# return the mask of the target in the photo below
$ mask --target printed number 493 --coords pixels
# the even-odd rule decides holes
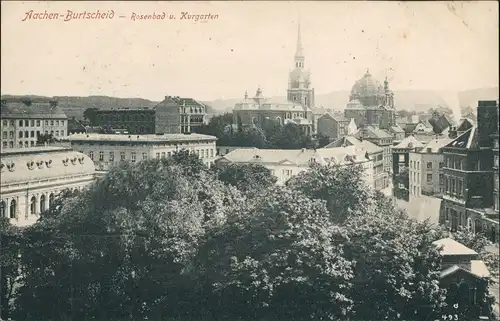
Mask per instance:
[[[448,315],[442,315],[442,320],[447,321],[458,321],[459,319],[457,314],[451,315],[452,314]]]

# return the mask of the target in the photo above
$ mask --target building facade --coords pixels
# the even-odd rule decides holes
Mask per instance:
[[[182,98],[178,96],[165,96],[164,100],[152,108],[148,107],[106,109],[102,109],[96,112],[97,116],[96,125],[104,128],[123,129],[129,134],[161,134],[190,133],[195,132],[207,121],[207,108],[203,103],[191,98]]]
[[[269,169],[273,175],[277,178],[277,184],[283,184],[292,177],[300,173],[309,169],[312,162],[322,164],[335,164],[339,166],[346,166],[359,165],[363,167],[364,179],[366,183],[369,187],[373,187],[373,161],[366,157],[366,151],[351,145],[347,147],[331,148],[323,148],[316,150],[303,149],[299,150],[291,150],[259,149],[255,148],[234,150],[220,158],[216,162],[222,164],[232,163],[235,164],[259,164]]]
[[[183,150],[187,150],[199,156],[207,166],[211,166],[214,162],[216,158],[216,137],[212,136],[197,134],[176,134],[154,135],[129,135],[107,134],[74,134],[69,137],[73,149],[85,154],[94,162],[96,170],[101,171],[105,171],[123,161],[128,161],[133,163],[148,159],[161,158],[170,157],[173,153]]]
[[[410,200],[413,198],[418,198],[422,195],[435,196],[440,197],[444,191],[444,175],[443,171],[444,165],[444,156],[442,152],[442,148],[452,141],[449,139],[436,139],[428,143],[419,151],[410,151],[409,156],[409,194]]]
[[[373,186],[376,190],[381,191],[389,187],[390,183],[390,178],[388,172],[385,171],[384,158],[384,149],[366,140],[362,141],[352,136],[346,136],[339,139],[324,147],[326,149],[330,148],[334,148],[350,146],[354,146],[361,149],[366,150],[369,159],[371,159],[373,163]]]
[[[32,147],[34,148],[8,149],[1,152],[0,175],[0,216],[9,218],[12,225],[23,226],[32,224],[37,221],[41,212],[47,210],[60,192],[67,189],[74,190],[81,190],[95,180],[95,169],[93,163],[88,156],[74,151],[70,148],[58,147]]]
[[[349,102],[345,108],[344,115],[347,119],[354,118],[355,122],[358,127],[368,125],[384,129],[387,129],[395,125],[395,117],[394,96],[393,92],[389,89],[389,81],[386,79],[383,86],[377,80],[373,78],[368,69],[364,76],[353,85],[349,98]]]
[[[20,99],[2,99],[0,111],[1,121],[0,125],[1,139],[1,149],[36,147],[39,136],[43,134],[51,134],[55,139],[67,136],[67,130],[68,124],[67,117],[55,101]]]
[[[370,126],[362,126],[354,136],[361,141],[366,140],[380,147],[384,150],[383,154],[384,164],[384,171],[390,173],[392,170],[392,163],[393,165],[392,156],[392,148],[394,137],[385,130],[376,127]]]
[[[332,141],[340,139],[348,135],[349,124],[349,120],[342,115],[331,113],[325,113],[318,118],[317,123],[317,133],[323,135],[328,136]]]
[[[444,158],[444,168],[445,190],[440,217],[440,223],[449,225],[452,230],[457,230],[459,226],[467,227],[476,233],[480,232],[484,233],[494,242],[498,242],[499,226],[499,213],[497,208],[495,211],[495,177],[498,177],[498,173],[494,168],[494,136],[498,134],[498,103],[494,101],[479,101],[478,108],[478,125],[471,128],[443,148]]]

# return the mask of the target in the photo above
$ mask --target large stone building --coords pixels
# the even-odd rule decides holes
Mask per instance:
[[[469,227],[472,231],[485,233],[493,242],[498,242],[499,226],[499,212],[494,199],[498,199],[498,193],[495,189],[495,176],[498,181],[498,171],[494,169],[494,138],[498,133],[498,103],[494,101],[479,101],[477,111],[477,124],[451,142],[443,148],[444,158],[444,168],[445,190],[440,217],[440,222],[449,225],[452,230],[457,230],[458,226]]]
[[[353,85],[349,98],[349,102],[345,108],[344,115],[347,119],[354,118],[356,125],[360,127],[368,125],[384,129],[387,129],[395,125],[395,117],[394,96],[393,92],[389,89],[389,84],[386,78],[383,86],[367,71],[364,76]]]
[[[316,133],[316,117],[313,110],[315,106],[314,97],[314,89],[311,82],[311,72],[305,69],[305,56],[301,41],[300,24],[298,30],[297,46],[294,58],[295,62],[294,68],[289,74],[289,79],[287,93],[287,100],[283,101],[267,99],[262,95],[262,91],[259,87],[254,98],[249,98],[247,92],[243,101],[237,103],[233,109],[234,123],[240,123],[245,126],[251,126],[253,125],[263,127],[266,120],[272,120],[282,125],[291,122],[295,123],[302,127],[305,132],[310,135]]]
[[[67,189],[74,190],[81,190],[87,185],[93,182],[95,178],[95,169],[92,161],[84,154],[74,151],[68,147],[35,147],[31,148],[15,148],[3,150],[0,156],[0,217],[10,218],[10,222],[15,225],[22,226],[30,225],[37,221],[41,212],[49,208],[55,198],[62,191]]]
[[[89,156],[98,171],[106,171],[112,166],[124,161],[137,162],[148,159],[165,157],[169,157],[175,152],[183,150],[187,150],[199,156],[207,166],[212,165],[216,157],[216,137],[212,136],[197,134],[175,134],[153,135],[131,135],[109,134],[74,134],[69,137],[72,147],[76,150]]]
[[[444,191],[444,175],[443,171],[444,163],[444,156],[442,152],[442,148],[451,142],[451,139],[434,139],[423,146],[423,148],[417,151],[409,151],[409,193],[410,201],[413,197],[418,199],[421,195],[440,196]]]
[[[56,139],[67,135],[67,128],[68,124],[67,117],[60,107],[58,106],[56,101],[38,100],[32,99],[15,98],[11,99],[2,99],[0,111],[1,121],[0,125],[1,139],[1,149],[36,147],[38,138],[42,134],[50,134]]]
[[[323,148],[315,150],[303,149],[295,150],[259,149],[255,148],[239,149],[234,150],[220,158],[215,162],[225,164],[259,164],[269,169],[273,175],[277,178],[277,184],[283,184],[293,176],[309,169],[312,162],[322,164],[335,164],[339,166],[344,166],[359,165],[363,167],[364,174],[364,178],[368,186],[373,187],[373,162],[367,155],[367,151],[361,148],[354,146],[331,148]]]
[[[385,130],[372,126],[363,126],[353,135],[360,140],[366,140],[375,144],[380,147],[384,150],[384,170],[389,173],[392,172],[392,146],[394,141],[394,137],[389,133]]]
[[[203,103],[191,98],[182,98],[178,96],[165,96],[165,99],[154,107],[120,108],[102,109],[97,111],[96,125],[106,128],[119,129],[125,130],[129,134],[149,134],[186,133],[197,132],[198,128],[206,122],[207,112],[207,107]]]

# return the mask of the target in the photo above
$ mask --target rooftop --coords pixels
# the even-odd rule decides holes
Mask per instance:
[[[475,251],[456,241],[450,238],[443,238],[432,243],[438,246],[438,248],[442,246],[441,253],[443,256],[454,255],[475,255],[479,254]]]
[[[414,137],[412,136],[408,136],[393,148],[406,148],[410,149],[423,147],[425,145],[418,140]]]
[[[73,134],[68,137],[71,142],[85,141],[106,142],[167,142],[190,141],[198,141],[202,140],[207,141],[212,141],[218,139],[214,136],[205,135],[199,134],[172,134],[154,135],[150,134],[146,135],[135,135],[113,134],[100,134],[93,133],[89,134]]]
[[[362,141],[358,139],[353,136],[345,136],[340,139],[336,140],[323,148],[331,148],[349,146],[357,146],[364,149],[365,150],[370,154],[381,152],[383,152],[382,148],[368,141],[364,140]]]
[[[24,101],[20,99],[16,100],[9,99],[11,100],[2,100],[0,111],[1,118],[12,119],[67,119],[66,115],[60,107],[53,103],[45,101],[28,100]]]
[[[420,152],[421,153],[438,153],[442,147],[446,146],[448,144],[453,140],[448,138],[444,138],[438,139],[437,138],[432,140],[425,144],[423,148]]]
[[[36,149],[27,148],[22,151],[21,150],[1,154],[0,167],[1,174],[0,177],[0,182],[2,186],[18,183],[27,182],[33,182],[60,177],[67,177],[83,175],[94,175],[95,171],[95,167],[93,161],[86,155],[67,148],[40,148]]]
[[[259,149],[255,148],[247,149],[236,149],[222,157],[221,160],[225,160],[229,162],[244,163],[252,163],[285,164],[300,166],[308,166],[312,160],[321,164],[333,163],[343,165],[368,161],[366,157],[366,150],[352,146],[347,147],[329,148],[324,148],[316,150],[306,149],[291,150],[281,149]]]

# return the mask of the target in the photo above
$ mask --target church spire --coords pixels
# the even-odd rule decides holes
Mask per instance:
[[[297,40],[295,58],[295,67],[299,67],[303,68],[304,66],[304,62],[305,58],[303,50],[302,42],[301,37],[301,31],[300,18],[299,16],[298,27]]]

